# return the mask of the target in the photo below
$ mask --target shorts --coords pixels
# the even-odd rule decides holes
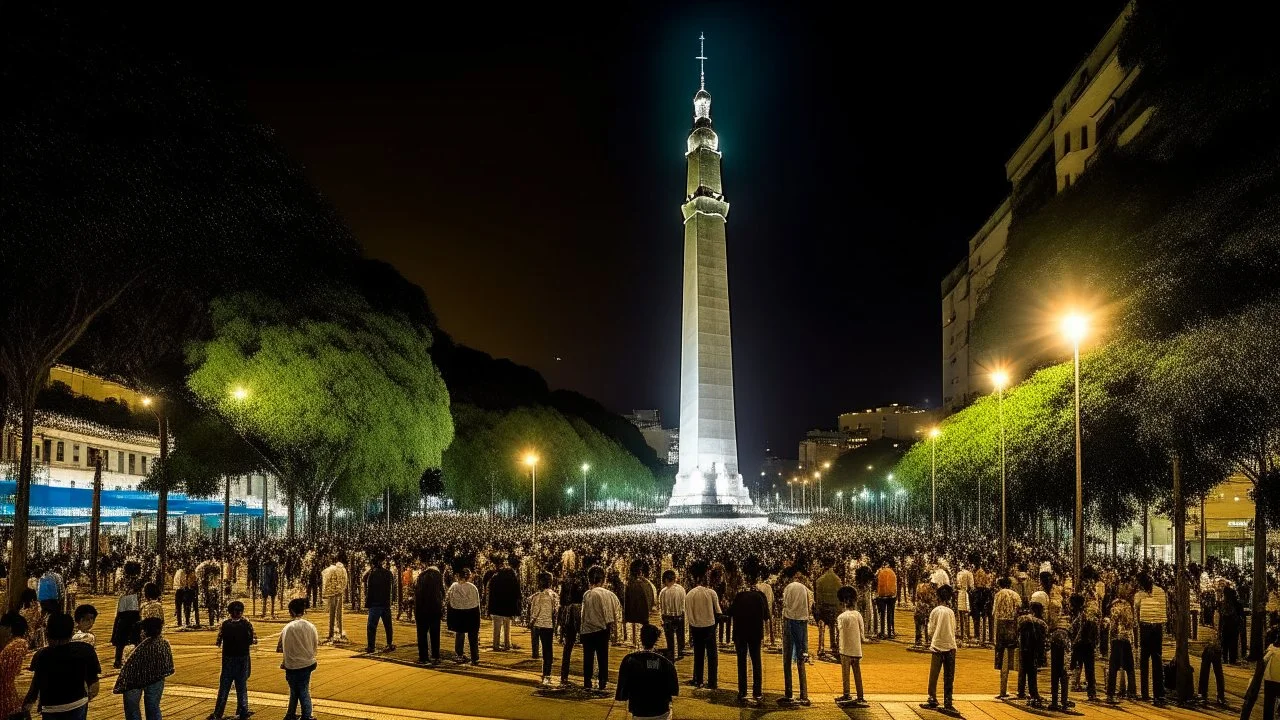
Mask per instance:
[[[837,623],[837,619],[839,614],[837,607],[830,605],[817,605],[815,614],[818,622],[825,625],[834,627]]]

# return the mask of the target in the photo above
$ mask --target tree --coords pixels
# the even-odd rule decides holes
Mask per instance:
[[[200,400],[226,417],[267,457],[278,474],[292,506],[301,500],[308,511],[309,532],[315,535],[321,503],[330,497],[353,505],[384,490],[415,491],[424,470],[440,465],[442,453],[453,439],[453,422],[449,415],[447,390],[430,358],[431,333],[401,317],[373,311],[363,299],[349,292],[336,291],[287,306],[259,295],[239,294],[214,302],[212,312],[213,339],[192,344],[187,358],[193,369],[187,384]]]

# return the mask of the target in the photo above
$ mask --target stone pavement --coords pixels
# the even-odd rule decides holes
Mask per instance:
[[[491,652],[491,627],[486,620],[481,629],[481,666],[456,666],[446,659],[437,669],[418,665],[413,624],[397,621],[393,627],[398,649],[390,653],[381,650],[386,638],[379,633],[377,654],[364,655],[366,617],[361,613],[346,612],[343,619],[351,644],[322,647],[311,687],[318,719],[365,718],[376,720],[445,720],[451,718],[514,718],[520,720],[627,718],[625,703],[587,696],[579,690],[548,692],[539,688],[540,662],[532,660],[528,632],[513,627],[512,640],[524,649]],[[711,720],[779,717],[796,711],[814,719],[853,718],[860,720],[941,720],[947,716],[918,706],[925,699],[929,657],[898,642],[880,642],[864,647],[863,674],[870,709],[839,709],[832,700],[841,692],[840,665],[822,661],[808,667],[811,708],[783,709],[775,704],[783,689],[780,654],[766,650],[763,664],[765,703],[760,709],[736,705],[736,660],[731,651],[719,654],[719,691],[697,690],[684,685],[674,705],[675,717]],[[211,629],[168,631],[177,673],[168,680],[163,705],[166,720],[204,720],[213,708],[220,668],[220,651],[214,646],[215,632]],[[1066,715],[993,700],[999,684],[989,648],[959,651],[955,687],[957,709],[970,720],[1023,720]],[[260,642],[253,650],[250,689],[254,720],[278,720],[284,716],[288,693],[275,648],[282,621],[254,619]],[[1238,714],[1129,703],[1113,706],[1085,702],[1082,694],[1072,693],[1078,715],[1105,720],[1168,718],[1175,720],[1233,719]],[[111,675],[111,647],[105,644],[113,619],[114,598],[88,599],[103,611],[96,629],[104,669]],[[110,694],[111,676],[103,680],[102,693],[91,705],[90,718],[123,718],[120,698]],[[1236,707],[1249,675],[1244,668],[1227,668],[1229,698]],[[581,684],[581,645],[574,648],[570,680]],[[327,611],[318,610],[308,614],[324,638],[327,633]],[[626,648],[610,647],[611,682]],[[692,675],[692,661],[689,657],[676,664],[682,683]],[[446,631],[441,634],[446,657],[452,655],[453,637]],[[553,678],[558,679],[561,647],[554,647]],[[910,614],[899,614],[900,628],[911,628]],[[1048,672],[1040,675],[1041,691],[1048,697]],[[811,627],[810,650],[816,653],[817,629]],[[30,680],[25,673],[20,686]]]

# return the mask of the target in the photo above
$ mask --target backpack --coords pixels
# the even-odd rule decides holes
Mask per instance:
[[[57,600],[59,596],[57,580],[50,574],[45,574],[40,578],[37,593],[37,600],[41,601],[50,600]]]

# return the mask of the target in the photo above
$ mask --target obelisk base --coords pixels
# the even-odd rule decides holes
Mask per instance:
[[[722,527],[728,525],[747,527],[757,527],[767,525],[769,515],[759,509],[752,500],[739,475],[700,473],[695,472],[677,477],[667,509],[655,519],[660,528],[693,529],[708,526]]]

